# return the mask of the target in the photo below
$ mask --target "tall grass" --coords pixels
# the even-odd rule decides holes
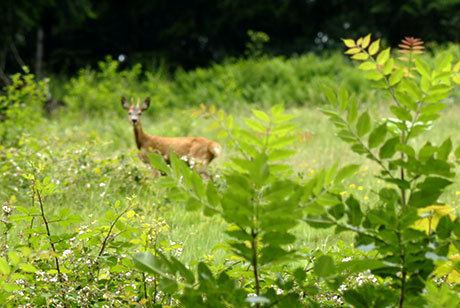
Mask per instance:
[[[186,262],[212,257],[217,262],[222,262],[225,255],[223,250],[213,251],[215,244],[223,242],[226,225],[221,219],[214,217],[204,217],[198,213],[187,212],[183,206],[172,201],[163,199],[162,194],[146,166],[138,160],[131,127],[126,119],[115,117],[97,117],[80,118],[62,116],[43,123],[34,130],[29,138],[47,136],[35,141],[40,151],[49,151],[51,159],[47,168],[48,175],[58,183],[59,193],[46,200],[48,211],[57,211],[62,207],[71,207],[83,216],[94,219],[103,214],[109,207],[108,202],[112,202],[136,195],[139,201],[138,212],[152,218],[164,217],[171,230],[163,235],[167,240],[183,243],[184,247],[181,258]],[[296,146],[297,154],[287,163],[293,166],[294,171],[304,177],[311,177],[322,168],[328,167],[337,162],[341,165],[352,162],[362,162],[358,156],[349,150],[341,140],[334,135],[331,124],[316,108],[308,107],[290,109],[297,125],[299,141]],[[143,122],[145,131],[152,134],[163,134],[171,136],[188,135],[202,135],[221,142],[209,128],[210,121],[198,116],[193,116],[194,110],[178,111],[166,112],[160,117],[148,113]],[[363,168],[352,177],[344,194],[353,194],[364,200],[367,205],[374,206],[374,194],[383,184],[374,179],[373,174],[380,171],[376,165],[365,162]],[[314,249],[318,247],[329,247],[341,239],[350,242],[346,233],[337,238],[327,230],[323,231],[313,230],[304,224],[295,231],[302,235],[302,240],[296,244],[299,248]],[[456,114],[460,113],[460,107],[454,106],[444,115],[443,120],[436,123],[440,128],[428,138],[434,142],[438,141],[450,135],[455,143],[460,141],[458,134],[460,127]],[[12,181],[8,187],[3,187],[0,191],[0,199],[9,200],[13,194],[20,202],[28,203],[27,186],[20,183],[19,177],[16,182]],[[224,155],[213,162],[212,167],[219,172],[224,169],[225,162],[235,151],[230,148],[224,148]],[[446,193],[446,199],[442,201],[456,206],[459,202],[456,192],[460,190],[460,186],[458,182]],[[237,123],[241,123],[247,112],[234,109],[233,114]],[[416,140],[420,145],[428,140]],[[179,128],[184,124],[187,128]]]
[[[24,138],[30,141],[16,151],[25,151],[31,157],[42,154],[48,156],[46,173],[58,184],[59,192],[45,201],[50,212],[57,211],[62,207],[71,207],[85,217],[97,217],[106,211],[110,203],[136,195],[139,201],[138,212],[152,219],[160,217],[165,218],[170,227],[169,232],[162,235],[166,239],[185,244],[181,257],[186,263],[211,256],[220,264],[225,254],[224,250],[212,251],[215,244],[223,242],[225,226],[223,220],[188,212],[179,204],[164,198],[146,166],[137,158],[132,129],[120,104],[120,95],[142,97],[151,95],[153,107],[143,118],[144,129],[148,134],[168,136],[189,136],[200,135],[223,143],[209,127],[211,122],[200,115],[201,105],[223,107],[234,116],[236,124],[243,125],[243,118],[249,114],[252,107],[265,108],[275,103],[283,102],[294,116],[298,131],[297,154],[288,162],[299,177],[311,177],[322,168],[329,167],[336,162],[342,165],[352,162],[362,163],[362,159],[354,153],[335,135],[332,125],[317,108],[324,100],[319,86],[325,83],[344,83],[359,94],[358,100],[373,104],[373,116],[389,116],[382,113],[380,104],[385,104],[385,97],[376,96],[368,87],[367,81],[338,53],[320,57],[311,54],[288,59],[278,58],[266,58],[243,60],[234,60],[189,72],[178,71],[172,81],[164,72],[146,73],[138,66],[120,73],[117,61],[110,59],[100,63],[99,70],[84,69],[66,85],[64,99],[67,106],[49,119],[36,125]],[[375,193],[383,184],[373,177],[379,170],[375,164],[364,162],[363,168],[352,177],[344,194],[354,194],[371,206],[375,206]],[[26,165],[17,161],[17,170],[1,170],[4,177],[0,190],[0,200],[11,200],[12,196],[25,205],[29,202],[28,187],[21,177],[21,169]],[[458,145],[460,126],[458,116],[460,108],[454,104],[436,124],[441,128],[427,138],[435,143],[450,135],[454,143]],[[300,248],[328,247],[340,240],[328,231],[316,231],[303,225],[297,229],[303,240],[295,244]],[[460,185],[456,182],[447,192],[444,202],[454,205],[458,210]],[[233,148],[224,148],[224,154],[212,163],[212,168],[219,172],[224,169],[225,163],[234,153]],[[417,139],[418,147],[428,140]],[[346,234],[339,238],[349,242]]]

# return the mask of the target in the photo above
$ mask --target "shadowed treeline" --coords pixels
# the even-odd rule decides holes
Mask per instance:
[[[19,66],[28,65],[39,77],[48,73],[73,73],[78,68],[96,63],[109,53],[131,64],[140,62],[149,65],[163,61],[170,67],[194,68],[227,58],[243,56],[250,38],[248,30],[260,31],[268,34],[269,40],[264,47],[264,53],[279,55],[289,55],[335,47],[339,44],[342,37],[355,37],[371,32],[376,36],[387,39],[393,44],[406,35],[420,37],[427,41],[459,41],[460,25],[460,1],[445,1],[411,0],[398,3],[388,0],[355,1],[335,0],[322,1],[308,0],[260,1],[227,0],[167,1],[163,0],[147,1],[136,0],[131,2],[102,0],[51,1],[5,0],[0,2],[0,79],[3,83],[8,74],[18,71]]]

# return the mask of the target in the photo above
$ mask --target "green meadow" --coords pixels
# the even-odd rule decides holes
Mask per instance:
[[[378,123],[394,117],[388,108],[392,97],[373,87],[353,63],[338,52],[320,56],[309,54],[294,58],[271,58],[267,57],[233,60],[188,72],[178,71],[172,74],[160,68],[148,70],[138,65],[127,69],[109,57],[96,68],[85,68],[70,79],[51,78],[46,85],[9,90],[9,99],[30,102],[2,123],[0,153],[0,197],[5,217],[3,226],[4,260],[17,258],[17,263],[0,268],[10,281],[15,268],[29,262],[33,265],[25,270],[30,275],[42,267],[47,275],[53,275],[53,260],[60,260],[64,272],[87,259],[97,265],[97,277],[100,281],[93,296],[115,296],[112,286],[119,273],[132,275],[131,255],[141,251],[151,251],[174,258],[191,267],[205,263],[216,273],[228,272],[241,279],[241,286],[251,294],[250,266],[232,252],[231,232],[236,228],[220,215],[209,215],[170,194],[171,182],[165,177],[153,177],[150,167],[138,160],[133,131],[120,97],[151,98],[152,106],[142,117],[143,130],[148,134],[168,137],[183,136],[202,136],[220,143],[223,147],[222,155],[213,161],[207,169],[213,180],[204,180],[205,186],[212,182],[219,189],[226,189],[228,183],[224,180],[241,154],[230,136],[217,127],[219,123],[247,129],[248,118],[258,122],[257,109],[270,115],[275,105],[282,104],[290,128],[291,144],[285,148],[293,153],[283,163],[288,171],[282,175],[287,182],[302,185],[325,177],[322,171],[354,164],[359,165],[351,175],[340,181],[341,190],[333,192],[344,200],[358,199],[364,212],[381,205],[381,192],[394,186],[381,176],[382,166],[352,151],[349,146],[337,136],[337,130],[322,110],[327,104],[324,86],[336,89],[343,85],[359,103],[359,113],[368,110],[370,117]],[[315,228],[301,220],[292,230],[295,239],[283,246],[285,250],[298,252],[302,257],[286,267],[277,264],[267,268],[265,284],[277,284],[272,273],[287,273],[295,266],[304,266],[307,273],[314,268],[307,267],[325,253],[339,263],[348,258],[375,257],[373,253],[356,249],[354,245],[355,233],[347,231],[336,234],[332,228]],[[410,140],[409,145],[417,151],[428,142],[439,144],[449,137],[454,145],[460,144],[459,98],[460,92],[454,88],[439,119],[432,122],[426,133]],[[173,297],[164,295],[160,302],[158,294],[177,291],[161,279],[160,285],[167,291],[157,291],[156,269],[146,269],[154,278],[148,280],[143,272],[135,272],[134,289],[123,289],[124,295],[111,303],[134,303],[140,306],[150,298],[153,307],[169,307],[178,303]],[[460,184],[457,177],[435,203],[450,205],[458,216],[460,199]],[[327,307],[345,307],[340,300],[334,299],[335,291],[327,291],[320,296],[314,293],[311,298]],[[315,267],[318,278],[311,278],[308,287],[323,288],[331,264]],[[50,90],[54,100],[51,112],[45,113],[41,107],[45,103],[39,93]],[[41,304],[65,301],[64,286],[48,298],[37,300]],[[21,302],[12,281],[11,296],[0,296],[5,303]],[[428,61],[434,61],[443,55],[440,50],[424,57]],[[460,54],[457,45],[446,49],[456,56]],[[33,279],[37,276],[21,276],[19,269],[17,279]],[[67,255],[71,253],[81,257],[72,261]],[[17,83],[32,75],[17,76]],[[452,152],[447,160],[453,163],[456,158]],[[242,246],[255,247],[245,239]],[[9,253],[13,249],[4,247],[13,247],[22,253]],[[179,277],[177,283],[189,288]],[[82,274],[89,286],[92,280]],[[146,294],[136,295],[136,288]],[[146,290],[154,292],[153,297],[149,297]],[[89,265],[86,275],[93,270]],[[81,296],[78,286],[74,291]]]

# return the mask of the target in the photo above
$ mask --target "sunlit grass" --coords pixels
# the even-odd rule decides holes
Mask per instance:
[[[93,219],[101,215],[117,200],[125,201],[127,197],[137,196],[139,203],[138,212],[153,218],[163,217],[170,226],[169,231],[162,235],[165,239],[183,244],[181,259],[186,262],[207,259],[212,259],[221,264],[226,253],[222,250],[213,251],[213,247],[227,238],[225,232],[227,225],[220,216],[204,217],[201,211],[189,212],[180,204],[164,200],[162,193],[155,184],[156,179],[151,179],[149,169],[137,159],[132,129],[126,119],[117,117],[95,118],[89,117],[84,119],[73,116],[64,116],[43,123],[33,134],[50,137],[48,148],[54,153],[67,153],[65,158],[57,155],[48,168],[51,177],[60,181],[59,192],[46,201],[47,210],[53,212],[62,207],[74,208],[84,219]],[[319,110],[307,108],[297,108],[289,110],[295,117],[295,122],[298,126],[298,142],[294,145],[297,152],[288,162],[293,168],[294,175],[306,179],[313,177],[323,168],[329,168],[336,162],[341,166],[352,163],[362,164],[360,170],[345,183],[346,190],[342,191],[343,197],[352,195],[361,200],[364,206],[378,206],[376,193],[387,184],[377,177],[380,170],[378,165],[352,152],[346,143],[342,141],[336,136],[334,127]],[[216,140],[217,132],[209,129],[211,121],[201,117],[193,116],[193,111],[178,111],[160,115],[149,115],[143,120],[144,130],[150,134],[173,136],[186,135],[190,136],[199,135]],[[340,240],[350,245],[352,237],[349,233],[334,234],[332,230],[314,229],[301,222],[293,231],[298,238],[295,249],[328,249]],[[444,113],[442,118],[436,122],[438,128],[415,140],[414,146],[419,147],[427,141],[438,144],[450,135],[454,145],[459,143],[460,123],[457,116],[460,112],[460,107],[454,106]],[[460,201],[460,184],[457,179],[454,184],[447,189],[440,202],[452,205],[458,212]],[[80,162],[81,170],[71,169],[68,165],[75,165],[70,153],[83,150],[90,165],[84,167],[86,162]],[[236,150],[224,147],[224,155],[211,164],[216,173]],[[249,114],[246,110],[234,111],[235,122],[242,123],[242,119]],[[65,179],[78,176],[79,180],[65,186]],[[107,167],[108,171],[97,170],[92,161]],[[378,108],[373,111],[375,116],[379,116],[382,112]],[[26,200],[27,196],[17,197]],[[5,199],[11,197],[1,194]],[[225,140],[219,140],[223,145]]]

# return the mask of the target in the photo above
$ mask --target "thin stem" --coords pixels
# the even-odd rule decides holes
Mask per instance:
[[[60,265],[59,260],[57,256],[57,252],[54,244],[51,238],[51,234],[48,221],[44,212],[44,207],[42,198],[40,192],[36,187],[36,178],[34,174],[33,179],[33,190],[35,195],[36,193],[40,207],[40,211],[42,219],[45,225],[46,230],[49,242],[54,255],[54,258],[59,281],[62,283],[64,282],[60,268]],[[68,307],[68,305],[66,301],[66,294],[63,289],[61,294],[64,307]]]
[[[401,192],[401,202],[402,206],[405,206],[406,204],[406,193],[404,188],[402,187],[400,188]],[[400,172],[401,180],[404,181],[405,179],[405,170],[402,166]],[[405,131],[402,131],[401,138],[401,144],[403,144],[403,146],[406,142],[405,137]],[[405,156],[403,152],[401,152],[401,160],[404,161]]]
[[[252,264],[255,281],[256,295],[260,297],[260,289],[258,273],[258,269],[257,250],[257,245],[256,241],[257,237],[257,234],[253,228],[251,230],[252,241],[251,239],[252,253]],[[261,305],[257,302],[256,307],[259,308],[260,306]]]
[[[142,276],[144,291],[144,298],[148,300],[147,289],[146,279],[145,274],[146,273],[142,272]]]
[[[33,233],[29,233],[27,240],[28,243],[28,247],[32,248],[31,247],[32,245],[30,241],[32,234]],[[30,224],[29,229],[31,230],[33,227],[34,222],[35,218],[35,217],[33,214]],[[35,193],[33,193],[32,196],[31,200],[32,202],[32,208],[35,204]]]
[[[401,251],[400,254],[401,261],[402,265],[401,280],[401,287],[400,292],[399,307],[402,308],[403,306],[404,299],[405,293],[405,287],[406,277],[405,260],[405,256],[404,251]],[[401,242],[400,245],[402,245]]]
[[[378,163],[391,178],[394,179],[394,177],[388,168],[384,165],[383,161],[381,161],[361,139],[354,131],[352,127],[347,123],[347,127],[349,132],[353,134],[353,135],[359,143],[367,152],[371,157],[371,159]]]
[[[126,212],[130,210],[130,208],[126,208],[122,213],[120,213],[117,217],[112,223],[107,234],[104,239],[100,250],[98,256],[99,257],[101,257],[103,252],[105,249],[109,241],[110,236],[114,227],[117,222]]]
[[[59,260],[57,257],[57,252],[54,245],[53,241],[51,239],[51,234],[49,226],[49,223],[44,212],[43,200],[38,189],[36,189],[35,182],[35,177],[34,175],[34,180],[33,187],[34,191],[37,196],[39,202],[40,208],[41,217],[45,225],[46,230],[50,245],[53,252],[56,266],[56,269],[58,273],[58,276],[61,277],[61,274]]]

